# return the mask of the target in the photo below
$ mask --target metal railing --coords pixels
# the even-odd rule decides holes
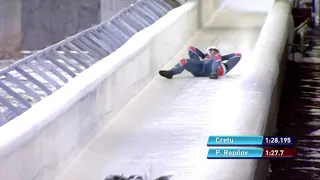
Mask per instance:
[[[309,27],[308,24],[310,21],[310,19],[308,18],[297,27],[294,30],[294,34],[298,35],[299,37],[299,41],[298,48],[299,52],[304,53],[306,49],[309,45],[305,43],[305,35],[308,30]]]
[[[319,12],[320,6],[320,1],[318,0],[293,0],[293,7],[296,8],[307,8],[309,7],[305,4],[312,3],[313,5],[314,6],[310,7],[312,10],[312,16],[313,20],[312,18],[313,23],[315,26],[319,26],[320,24],[320,20],[319,15],[320,17],[320,10]]]
[[[20,115],[42,99],[53,93],[60,88],[70,80],[89,67],[98,61],[107,56],[123,45],[130,38],[136,33],[152,24],[172,9],[175,8],[171,1],[163,0],[141,0],[123,10],[109,20],[92,27],[51,46],[46,48],[20,60],[6,68],[0,71],[0,126]]]
[[[320,25],[320,20],[319,15],[320,17],[320,10],[319,12],[320,7],[320,3],[319,0],[315,0],[313,1],[314,5],[313,3],[314,18],[314,23],[317,27],[318,26]]]

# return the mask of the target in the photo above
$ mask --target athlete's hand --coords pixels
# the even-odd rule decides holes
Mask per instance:
[[[201,60],[202,61],[208,61],[212,58],[208,56],[207,57]]]

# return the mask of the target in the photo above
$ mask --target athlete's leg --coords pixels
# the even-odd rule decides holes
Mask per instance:
[[[190,59],[185,60],[188,62],[184,65],[185,70],[186,70],[192,74],[192,75],[196,77],[200,77],[203,76],[203,72],[202,72],[204,64],[202,61],[201,61]]]
[[[234,56],[235,56],[236,53],[229,53],[231,54],[222,55],[222,61],[224,61],[228,60]]]
[[[191,46],[188,48],[188,52],[190,59],[200,60],[200,56],[197,54],[196,49],[195,47]]]
[[[217,54],[211,58],[212,63],[211,66],[211,73],[209,77],[211,79],[217,79],[218,77],[221,73],[220,71],[222,62],[222,56],[219,54]]]
[[[202,71],[203,63],[204,62],[192,59],[181,59],[179,63],[173,68],[172,69],[174,75],[180,74],[185,70],[186,70],[193,74],[193,75],[197,75],[198,74]]]
[[[197,54],[203,59],[207,56],[201,51],[197,48],[195,48]]]
[[[241,53],[235,53],[227,55],[229,56],[228,60],[224,63],[222,64],[225,64],[226,68],[226,73],[227,73],[236,66],[239,61],[240,61],[242,56]]]
[[[170,79],[175,75],[180,74],[185,70],[189,71],[191,73],[195,76],[201,76],[202,68],[203,70],[203,62],[198,60],[192,59],[181,59],[180,61],[175,67],[168,71],[163,70],[159,71],[159,73],[160,75],[169,79]]]
[[[198,60],[205,58],[204,52],[203,54],[199,49],[192,46],[191,45],[188,49],[188,52],[190,59],[200,59]]]

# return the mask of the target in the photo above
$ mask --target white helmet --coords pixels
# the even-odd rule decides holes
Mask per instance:
[[[211,53],[208,51],[212,50],[216,50],[215,51],[219,52],[218,48],[216,46],[212,45],[213,46],[209,46],[206,50],[205,53],[207,54]]]

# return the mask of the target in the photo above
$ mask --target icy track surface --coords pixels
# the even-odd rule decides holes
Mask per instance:
[[[180,59],[187,56],[187,48],[190,44],[203,50],[208,46],[214,44],[219,47],[222,53],[241,52],[243,56],[242,61],[227,75],[217,80],[211,80],[207,78],[194,78],[187,72],[168,80],[158,76],[135,98],[119,114],[91,143],[86,150],[73,161],[69,166],[56,180],[103,180],[108,174],[121,174],[125,175],[151,173],[154,178],[166,174],[172,174],[174,179],[181,180],[194,179],[201,180],[226,180],[231,173],[235,177],[244,175],[240,166],[246,166],[245,160],[206,160],[208,149],[206,145],[208,136],[214,134],[228,135],[233,134],[241,134],[241,130],[235,133],[233,129],[240,129],[242,121],[232,122],[224,120],[223,115],[232,114],[227,107],[237,108],[231,104],[242,96],[233,87],[239,82],[241,75],[246,69],[246,64],[251,63],[250,55],[252,51],[266,17],[268,9],[272,7],[272,1],[258,3],[254,0],[245,0],[229,7],[228,5],[213,17],[211,23],[196,34],[181,51],[166,65],[165,69],[169,69]],[[240,5],[249,11],[240,10],[236,11],[236,4]],[[240,169],[235,171],[229,166],[237,167]]]

